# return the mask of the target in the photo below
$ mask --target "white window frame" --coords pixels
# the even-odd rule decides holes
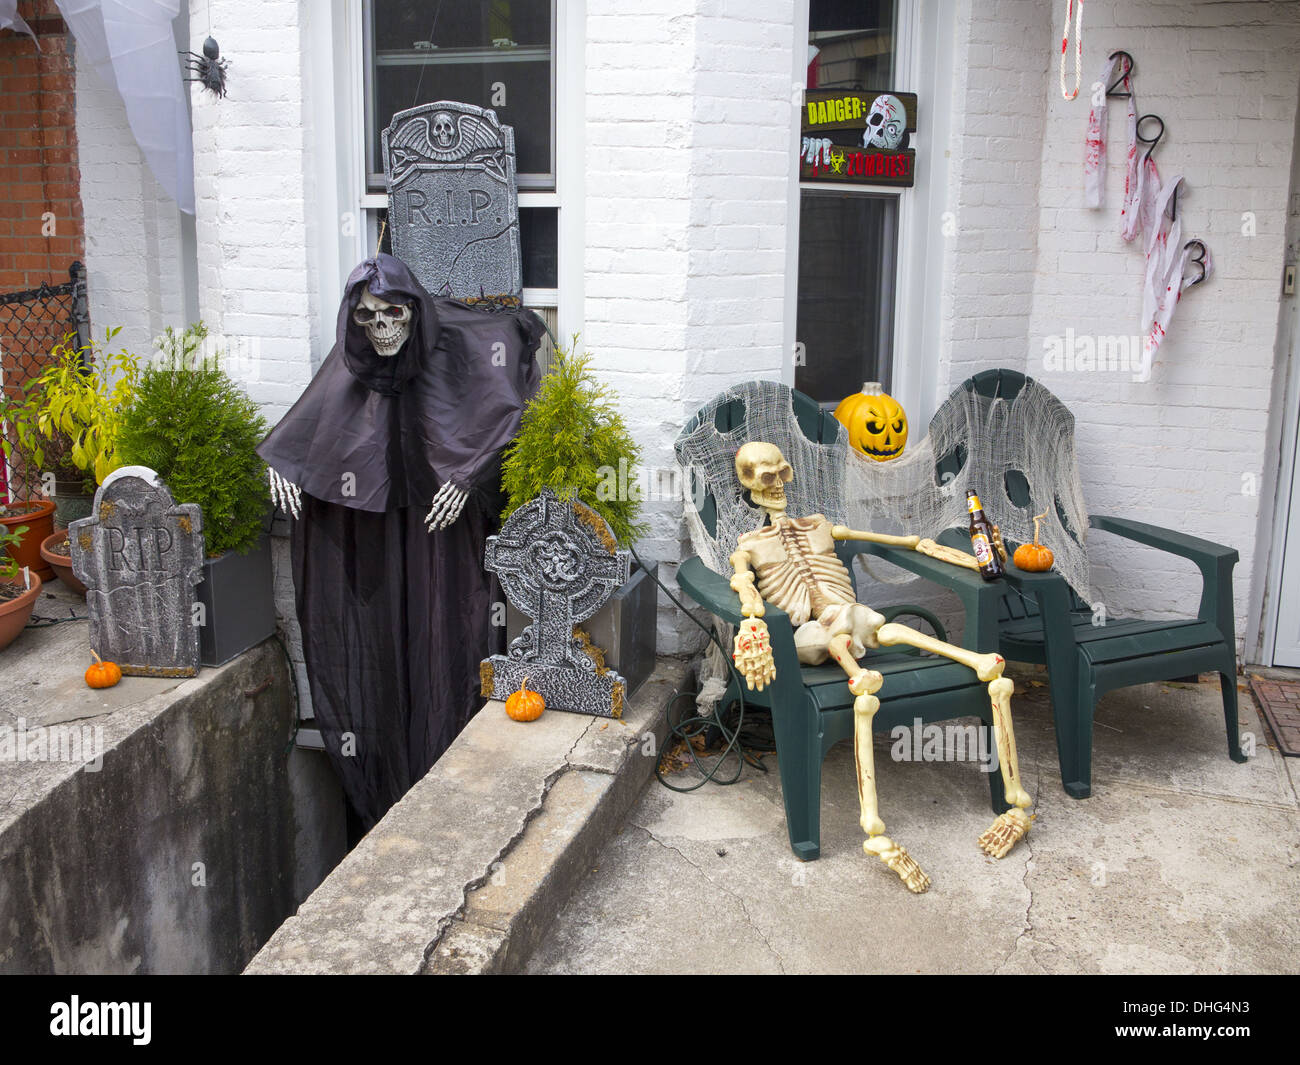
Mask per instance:
[[[319,275],[320,309],[328,321],[320,339],[326,352],[333,342],[332,316],[341,299],[343,284],[349,271],[373,251],[376,237],[375,212],[387,206],[387,195],[367,192],[365,135],[366,77],[362,0],[334,0],[327,19],[311,21],[313,131],[316,165],[317,226],[320,234]],[[519,208],[557,208],[558,288],[525,288],[524,304],[540,311],[554,311],[558,320],[557,337],[560,341],[581,330],[583,321],[584,173],[585,0],[557,0],[554,112],[555,191],[519,190]]]
[[[945,253],[942,216],[947,207],[948,163],[946,148],[951,117],[952,20],[943,18],[938,0],[897,0],[895,27],[895,71],[892,88],[918,93],[917,174],[913,188],[861,185],[835,185],[834,191],[895,196],[899,200],[894,297],[892,373],[891,392],[907,412],[920,437],[937,407],[941,352],[941,303]],[[798,151],[801,124],[797,107],[792,136],[791,195],[787,215],[787,241],[785,351],[793,353],[797,342],[798,272],[801,197],[804,189],[825,190],[826,184],[800,182]],[[796,5],[794,33],[793,77],[795,86],[806,85],[809,3]],[[793,357],[784,363],[783,381],[793,387],[795,368]],[[845,395],[862,383],[846,382]]]

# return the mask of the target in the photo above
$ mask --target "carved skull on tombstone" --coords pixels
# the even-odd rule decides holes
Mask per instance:
[[[452,115],[445,111],[439,111],[432,117],[431,136],[436,146],[441,149],[446,150],[451,148],[456,136],[456,128]]]
[[[376,353],[382,357],[394,357],[409,338],[413,313],[410,304],[391,304],[373,295],[367,286],[353,314],[353,320],[364,328]]]

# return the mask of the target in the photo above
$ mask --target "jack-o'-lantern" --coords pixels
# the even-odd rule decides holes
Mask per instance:
[[[879,383],[869,382],[864,384],[860,392],[847,397],[835,408],[834,417],[848,428],[849,444],[861,453],[877,461],[889,461],[903,452],[908,436],[907,418],[900,404],[882,391]]]

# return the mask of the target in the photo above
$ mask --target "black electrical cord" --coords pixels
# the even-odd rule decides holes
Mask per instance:
[[[673,707],[680,699],[697,696],[692,692],[674,692],[667,704],[669,722],[668,741],[656,759],[655,776],[664,787],[679,793],[692,792],[711,782],[723,786],[738,783],[746,764],[763,772],[769,771],[755,752],[765,753],[776,750],[751,732],[749,744],[742,742],[745,714],[744,683],[734,665],[730,654],[711,627],[704,626],[640,558],[633,546],[631,553],[641,567],[649,572],[657,585],[674,604],[693,621],[720,650],[736,685],[739,707],[734,727],[728,725],[723,706],[712,716],[693,715],[682,719],[674,724],[671,719]],[[664,754],[671,750],[673,738],[680,739],[701,779],[697,783],[687,786],[674,785],[664,778],[662,765]],[[725,747],[712,766],[703,765],[691,739],[716,729],[727,742]],[[725,779],[717,777],[721,767],[734,752],[737,758],[735,774]]]

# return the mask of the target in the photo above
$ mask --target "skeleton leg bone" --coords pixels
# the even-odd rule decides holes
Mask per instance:
[[[902,879],[906,887],[914,893],[924,893],[930,885],[930,880],[904,848],[885,834],[885,826],[879,815],[875,777],[872,723],[880,704],[874,693],[884,683],[881,675],[874,671],[865,671],[872,678],[865,693],[857,695],[854,705],[855,720],[854,751],[861,813],[860,824],[869,837],[863,843],[864,853],[875,855]]]
[[[993,653],[982,654],[944,642],[897,623],[889,623],[881,626],[876,635],[880,645],[887,646],[903,643],[950,659],[973,669],[981,681],[988,682],[1000,677],[1005,667],[1005,661],[1000,655]]]
[[[1004,857],[1030,830],[1030,818],[1026,811],[1033,801],[1021,786],[1015,740],[1010,711],[1010,698],[1014,689],[1013,682],[1008,678],[999,677],[988,685],[993,709],[994,733],[1007,801],[1012,804],[1012,808],[999,816],[978,841],[980,848],[987,854],[996,858]]]
[[[1006,661],[998,654],[981,654],[943,642],[895,623],[883,625],[877,632],[878,643],[885,646],[903,643],[949,658],[971,668],[980,680],[987,683],[994,716],[994,733],[1007,801],[1014,807],[1000,816],[979,839],[980,848],[995,858],[1002,858],[1029,831],[1030,819],[1026,811],[1033,801],[1021,786],[1010,706],[1014,685],[1010,679],[1002,676]]]

